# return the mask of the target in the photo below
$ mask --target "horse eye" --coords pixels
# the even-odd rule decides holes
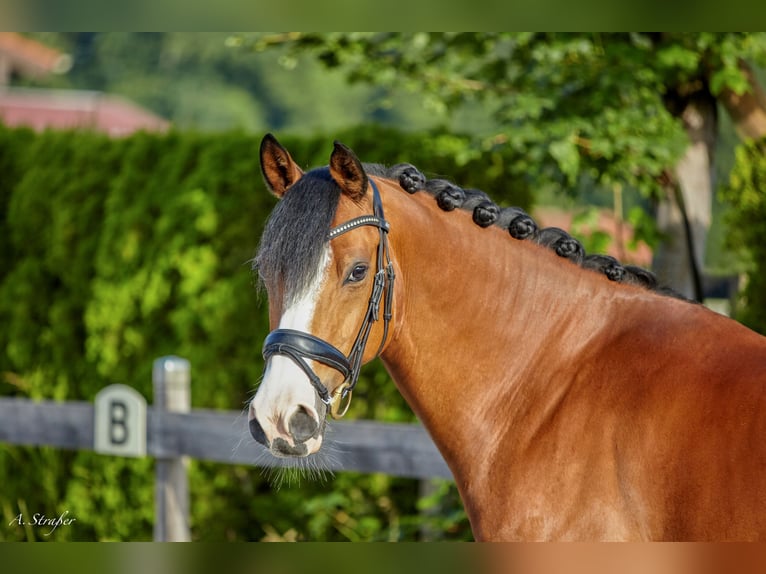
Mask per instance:
[[[356,283],[362,281],[366,277],[368,270],[368,266],[365,264],[357,264],[353,269],[347,278],[345,282]]]

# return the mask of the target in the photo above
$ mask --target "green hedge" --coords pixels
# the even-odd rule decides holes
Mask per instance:
[[[249,266],[265,220],[275,202],[263,186],[258,161],[259,137],[238,133],[207,135],[190,133],[140,134],[117,141],[92,133],[33,132],[0,129],[0,394],[64,400],[91,400],[104,385],[120,382],[136,387],[151,403],[151,367],[155,357],[177,353],[192,363],[192,400],[194,408],[243,409],[262,372],[260,347],[267,330],[265,298],[257,292]],[[193,537],[204,540],[251,540],[286,538],[321,540],[415,539],[424,528],[453,539],[471,536],[453,485],[441,482],[429,499],[420,499],[418,481],[349,473],[274,489],[267,474],[258,469],[193,461],[191,476]],[[67,509],[77,519],[76,527],[56,529],[55,540],[151,540],[153,517],[153,460],[104,457],[93,453],[0,445],[0,510],[7,526],[19,513],[57,515]],[[467,153],[467,139],[445,133],[410,134],[369,126],[345,133],[304,139],[279,135],[301,165],[326,165],[335,137],[352,146],[363,160],[390,164],[407,160],[428,172],[484,189],[508,204],[529,206],[529,191],[510,171],[513,161],[501,152]],[[414,420],[378,362],[365,368],[349,418]],[[0,527],[0,540],[31,539],[35,531]],[[442,512],[424,520],[422,509],[437,504]]]
[[[735,162],[728,184],[723,193],[724,198],[732,207],[728,215],[730,232],[729,245],[744,255],[746,280],[737,308],[737,318],[755,330],[766,334],[766,240],[766,160],[766,138],[741,145],[736,149]]]

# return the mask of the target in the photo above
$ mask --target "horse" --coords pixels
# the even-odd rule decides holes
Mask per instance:
[[[461,188],[444,180],[430,180],[409,163],[386,167],[361,162],[350,148],[335,141],[328,165],[304,172],[272,134],[265,135],[260,146],[261,169],[267,188],[280,199],[267,222],[253,263],[268,293],[270,332],[262,347],[266,363],[262,380],[248,408],[250,434],[276,457],[307,457],[321,449],[327,418],[345,414],[361,365],[379,356],[397,387],[429,433],[452,472],[476,541],[758,540],[766,536],[766,337],[657,285],[654,275],[606,256],[589,256],[562,230],[540,229],[522,209],[497,207],[482,191]]]

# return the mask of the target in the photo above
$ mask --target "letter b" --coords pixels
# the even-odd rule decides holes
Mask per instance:
[[[95,402],[94,425],[94,451],[102,453],[123,456],[144,456],[146,452],[146,400],[134,389],[118,383],[104,388],[97,394]]]

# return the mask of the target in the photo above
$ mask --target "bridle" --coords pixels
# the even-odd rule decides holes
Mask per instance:
[[[288,357],[307,375],[323,403],[330,407],[330,415],[336,419],[341,418],[347,411],[351,401],[352,392],[357,383],[364,353],[373,325],[379,320],[381,300],[384,302],[383,317],[383,336],[375,357],[380,354],[387,339],[390,321],[392,317],[393,289],[395,275],[390,256],[387,236],[390,226],[385,219],[379,191],[372,179],[368,179],[373,193],[373,214],[354,218],[333,228],[329,233],[328,241],[362,226],[372,226],[378,228],[380,237],[377,252],[377,267],[366,314],[348,357],[330,343],[306,332],[290,329],[276,329],[269,333],[264,342],[262,353],[265,361],[277,354]],[[344,377],[343,383],[331,394],[308,364],[306,360],[315,360],[339,371]]]

